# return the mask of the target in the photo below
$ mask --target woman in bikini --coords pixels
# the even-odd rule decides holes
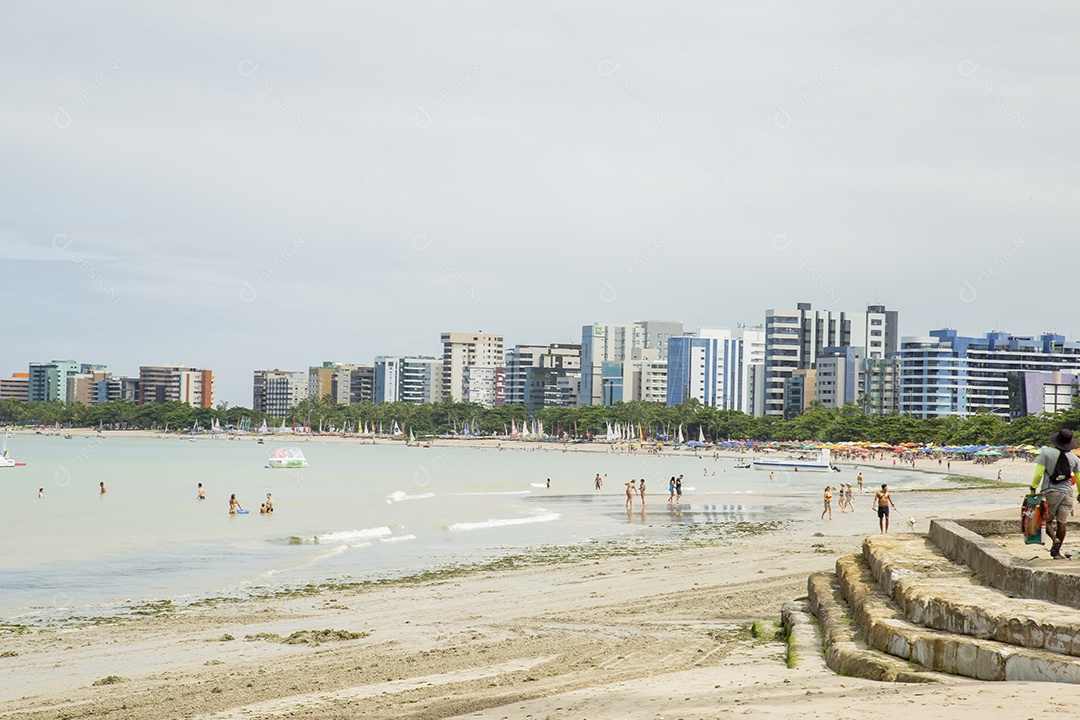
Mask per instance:
[[[831,503],[832,499],[832,489],[830,485],[825,488],[823,499],[824,503],[824,507],[821,519],[825,518],[827,513],[831,521],[832,517]]]
[[[636,480],[632,480],[625,483],[626,487],[626,505],[628,508],[632,507],[632,503],[633,495],[636,489]]]

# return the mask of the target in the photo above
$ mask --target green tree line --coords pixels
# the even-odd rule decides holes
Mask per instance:
[[[329,396],[307,398],[291,410],[284,420],[286,426],[358,431],[365,426],[388,433],[396,422],[406,435],[410,430],[418,437],[461,431],[465,421],[476,434],[504,433],[532,419],[542,422],[547,435],[561,432],[572,438],[604,438],[609,423],[630,424],[646,430],[650,438],[666,429],[672,441],[681,425],[686,440],[696,440],[700,430],[707,440],[850,441],[952,445],[990,444],[995,445],[1045,444],[1048,436],[1059,427],[1080,428],[1080,405],[1053,415],[1026,416],[1008,421],[987,412],[967,418],[953,417],[923,420],[899,415],[874,416],[865,414],[853,405],[831,410],[816,405],[790,420],[772,417],[754,417],[740,412],[704,407],[694,400],[672,407],[657,403],[635,402],[577,408],[546,407],[531,418],[523,405],[507,405],[489,410],[476,404],[447,401],[427,405],[398,403],[340,405]],[[223,428],[258,429],[264,420],[273,428],[283,421],[244,407],[195,408],[179,402],[136,404],[127,400],[88,406],[62,402],[26,403],[14,399],[0,401],[0,424],[98,428],[187,431],[196,426],[205,430],[216,422]]]

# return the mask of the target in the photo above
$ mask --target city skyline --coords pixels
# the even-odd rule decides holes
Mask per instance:
[[[4,314],[0,373],[22,372],[30,361],[72,357],[116,366],[174,362],[215,370],[221,400],[248,405],[252,368],[302,369],[323,359],[368,363],[378,354],[433,355],[446,327],[502,332],[508,345],[577,341],[578,322],[676,318],[690,328],[758,322],[764,308],[804,301],[827,310],[849,310],[880,303],[902,312],[902,336],[948,326],[968,336],[996,329],[1080,337],[1080,321],[1045,303],[1035,262],[1067,257],[1080,219],[1080,145],[1069,127],[1080,100],[1073,68],[1080,10],[1065,2],[1022,7],[883,5],[661,6],[648,4],[487,6],[482,4],[241,8],[195,2],[178,5],[117,4],[108,11],[46,3],[8,8],[0,52],[19,72],[4,79],[3,135],[0,139],[0,258]]]

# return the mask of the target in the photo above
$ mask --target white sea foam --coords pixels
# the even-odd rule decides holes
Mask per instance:
[[[325,533],[313,536],[312,542],[317,543],[333,543],[354,544],[354,541],[361,541],[367,539],[388,536],[393,533],[390,527],[383,526],[383,527],[372,528]]]
[[[435,497],[435,493],[423,493],[414,495],[410,495],[402,491],[397,491],[387,496],[387,503],[393,503],[411,500],[425,499]]]
[[[408,541],[416,539],[416,536],[412,534],[398,536],[386,537],[380,538],[381,542],[390,543]]]
[[[541,488],[545,488],[547,487],[546,483],[530,483],[531,487]]]
[[[560,519],[561,515],[553,512],[549,512],[528,517],[520,518],[491,519],[486,521],[466,523],[457,523],[447,526],[448,530],[456,532],[507,526],[529,524],[543,522],[549,522]]]

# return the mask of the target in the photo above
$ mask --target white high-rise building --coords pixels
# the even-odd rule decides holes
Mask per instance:
[[[447,332],[440,335],[443,346],[443,361],[442,396],[461,402],[465,396],[464,386],[467,367],[503,367],[504,358],[503,335],[494,334],[457,332]]]
[[[865,312],[851,313],[812,309],[810,303],[798,303],[795,309],[771,309],[766,311],[765,328],[765,362],[764,413],[770,415],[783,416],[785,407],[784,390],[786,381],[795,369],[815,369],[818,356],[824,353],[827,348],[854,347],[862,349],[861,356],[870,359],[884,359],[897,350],[897,313],[879,305],[869,306]]]

